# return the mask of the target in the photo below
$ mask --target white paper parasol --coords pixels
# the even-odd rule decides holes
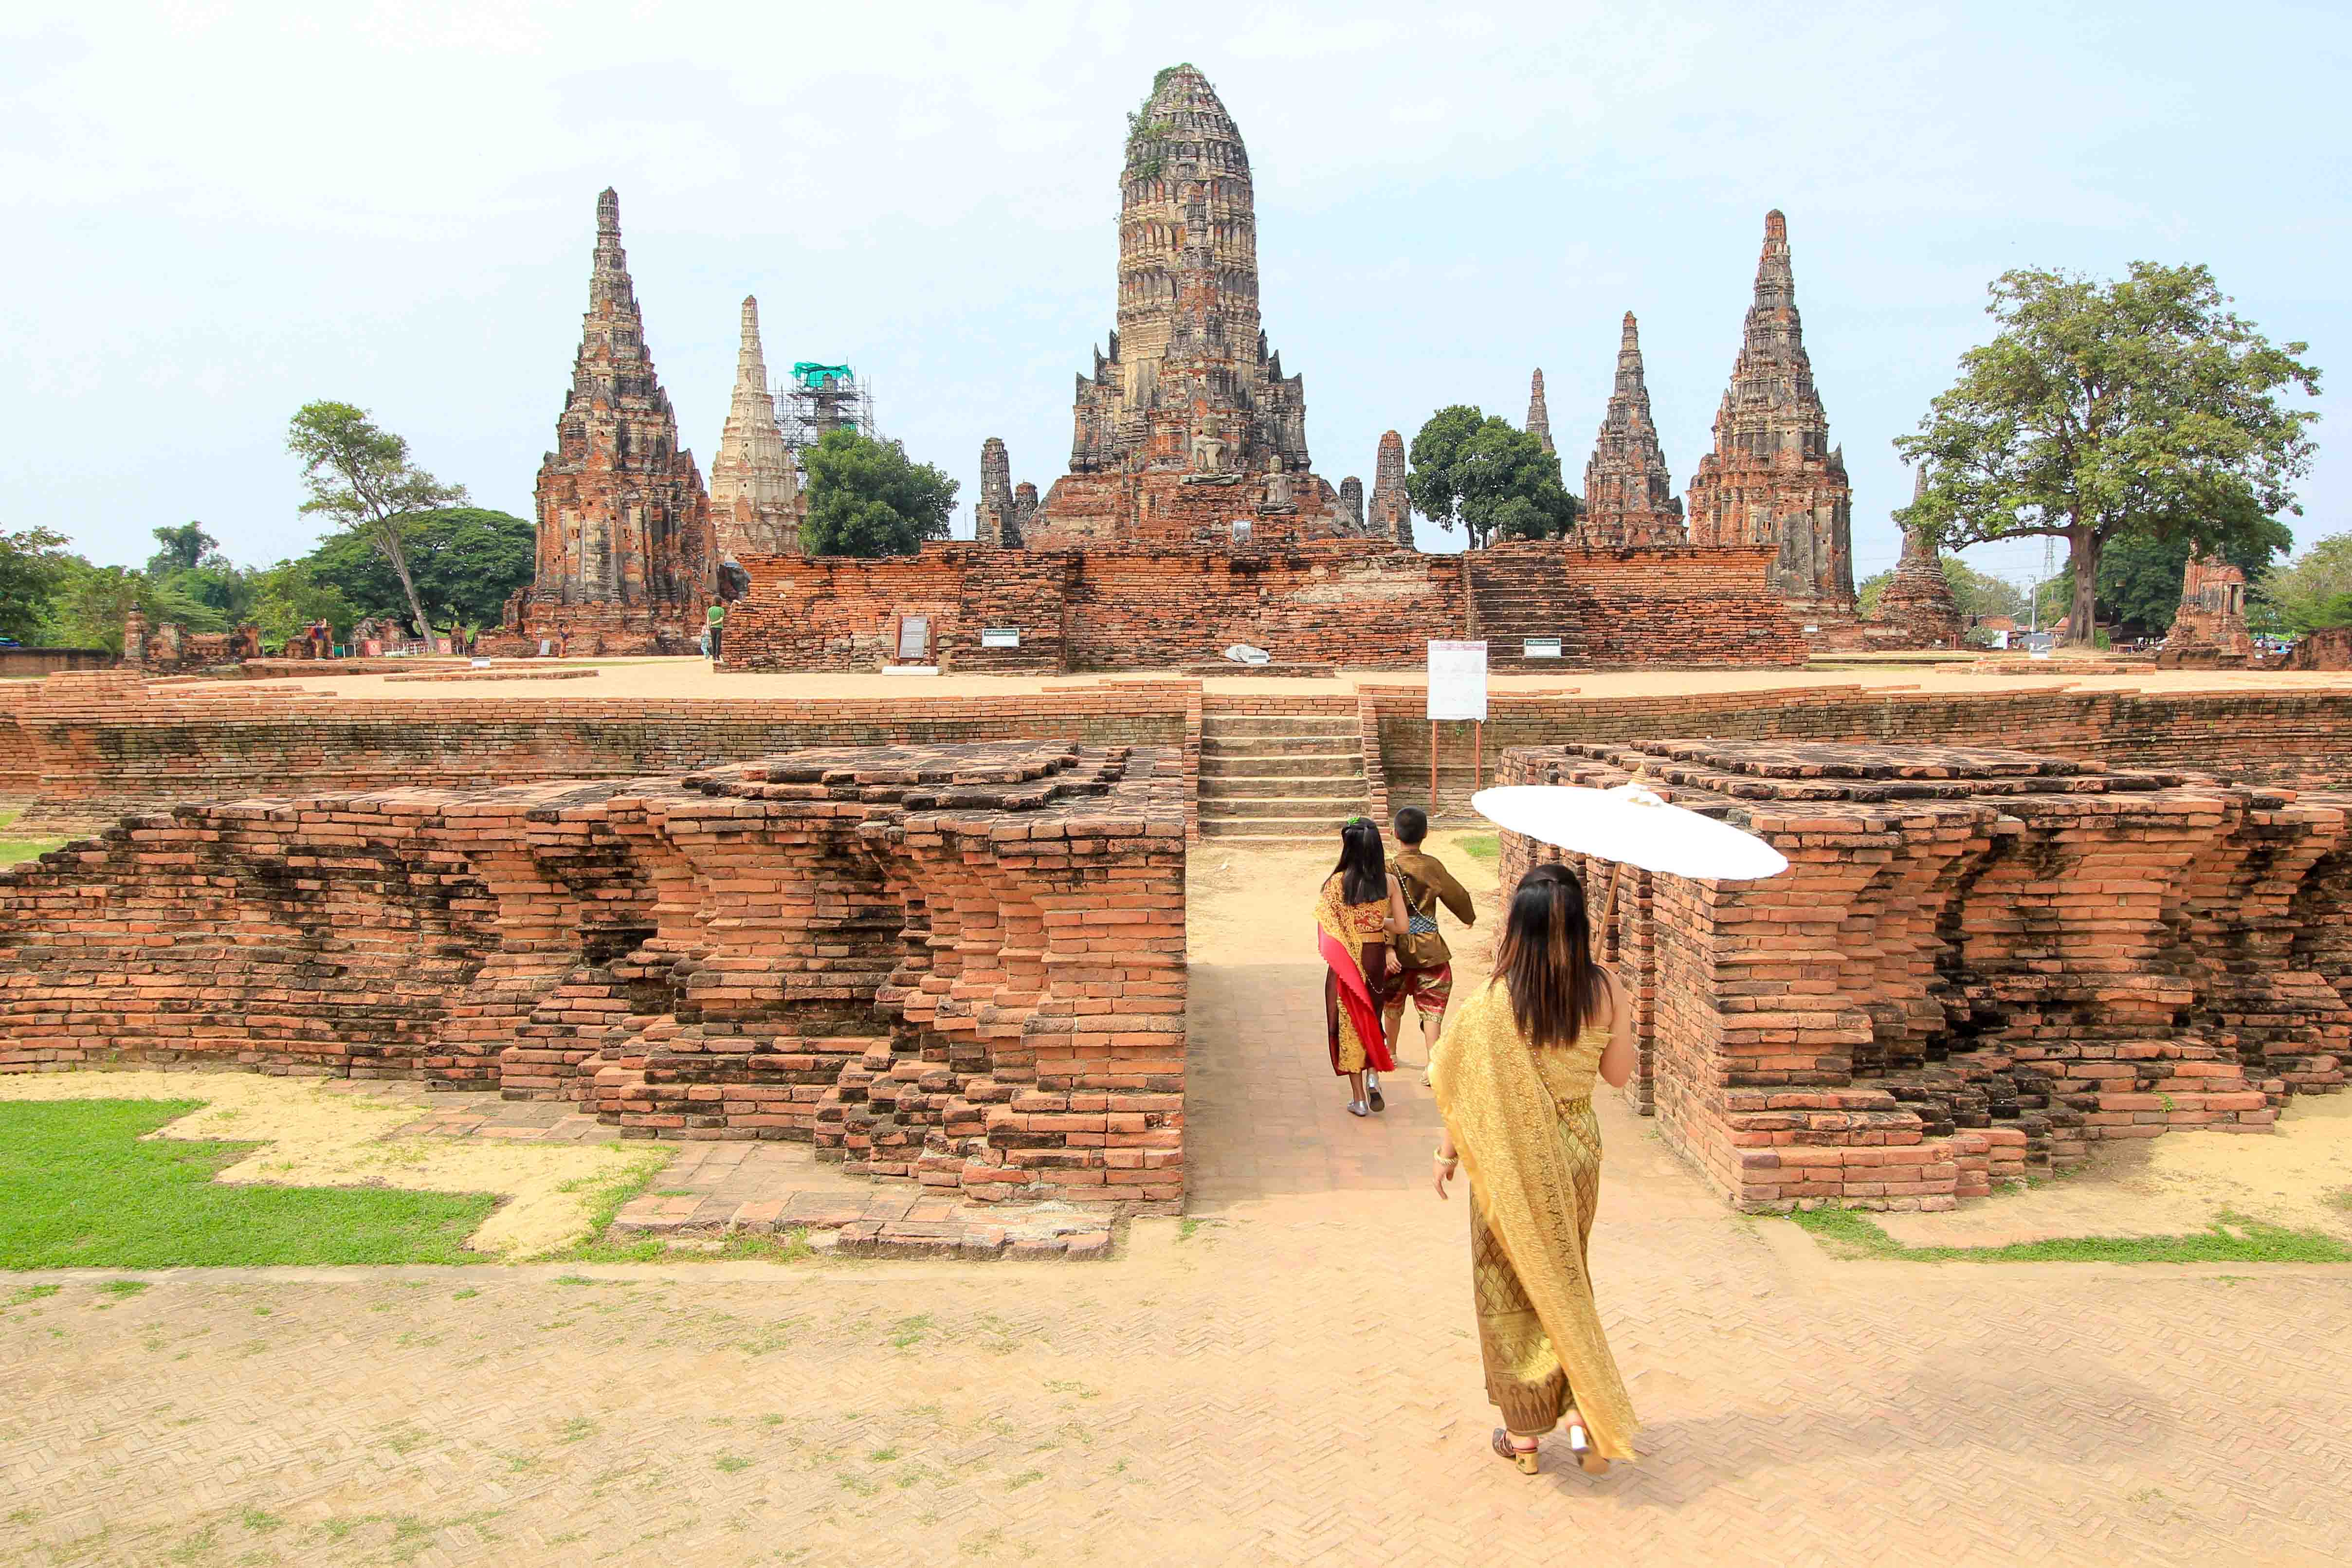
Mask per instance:
[[[1789,868],[1787,858],[1763,840],[1733,826],[1671,804],[1638,784],[1606,790],[1564,785],[1497,786],[1474,795],[1473,807],[1500,826],[1568,850],[1666,874],[1716,880],[1758,879],[1776,875]]]

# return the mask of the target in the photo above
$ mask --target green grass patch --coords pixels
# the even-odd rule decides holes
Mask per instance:
[[[675,1149],[642,1151],[611,1175],[582,1178],[561,1187],[563,1192],[584,1191],[590,1194],[587,1227],[579,1244],[549,1256],[548,1261],[602,1263],[659,1261],[664,1256],[664,1244],[658,1239],[614,1243],[605,1241],[605,1234],[624,1205],[646,1191],[655,1178],[675,1157]]]
[[[63,837],[29,838],[0,837],[0,869],[24,861],[35,859],[43,854],[64,847],[70,839]],[[5,830],[21,816],[21,810],[0,811],[0,830]]]
[[[225,1185],[212,1177],[257,1145],[246,1142],[139,1140],[204,1104],[203,1100],[85,1100],[0,1104],[0,1269],[481,1262],[464,1244],[496,1205],[492,1195],[341,1188]],[[144,1282],[110,1282],[143,1289]]]
[[[2352,1247],[2324,1234],[2266,1224],[2224,1210],[2206,1231],[2177,1236],[2056,1238],[1994,1247],[1910,1247],[1895,1239],[1861,1210],[1826,1207],[1792,1213],[1788,1216],[1842,1258],[1923,1262],[2289,1263],[2352,1263]]]
[[[1465,835],[1457,841],[1462,853],[1480,861],[1494,861],[1499,858],[1499,836],[1493,834]]]

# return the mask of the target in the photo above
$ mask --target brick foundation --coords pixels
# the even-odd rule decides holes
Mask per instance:
[[[128,1060],[236,1064],[271,1072],[424,1079],[437,1086],[583,1100],[629,1137],[794,1139],[866,1172],[990,1200],[1018,1196],[1171,1207],[1181,1198],[1184,973],[1182,752],[1045,742],[814,750],[683,776],[226,803],[140,816],[0,878],[0,1072]]]
[[[1618,869],[1581,858],[1603,959],[1620,966],[1638,999],[1636,1102],[1737,1205],[1764,1210],[1822,1198],[1872,1207],[1942,1208],[2027,1170],[2077,1163],[2090,1142],[2192,1128],[2264,1132],[2288,1094],[2340,1089],[2352,1028],[2350,797],[2225,786],[2173,773],[2108,772],[2088,763],[2014,751],[1696,742],[1514,749],[1497,772],[1504,783],[1615,785],[1641,763],[1675,804],[1730,818],[1781,848],[1791,869],[1765,882],[1711,885]],[[1558,853],[1507,832],[1501,870],[1504,899],[1530,865]]]

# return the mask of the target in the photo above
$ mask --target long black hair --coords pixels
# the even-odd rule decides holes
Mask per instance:
[[[1386,865],[1382,841],[1377,826],[1365,816],[1351,817],[1340,829],[1341,851],[1334,873],[1342,877],[1341,896],[1344,904],[1360,904],[1385,900],[1387,894]]]
[[[1599,1010],[1607,982],[1592,959],[1584,890],[1576,872],[1563,864],[1541,864],[1530,869],[1520,881],[1509,906],[1506,933],[1496,960],[1496,978],[1507,984],[1519,1033],[1535,1047],[1571,1044]]]

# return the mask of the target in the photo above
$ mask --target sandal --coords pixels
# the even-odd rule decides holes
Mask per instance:
[[[1498,1456],[1509,1460],[1525,1475],[1539,1474],[1539,1448],[1533,1447],[1522,1449],[1516,1445],[1506,1428],[1493,1428],[1492,1447]]]
[[[1611,1461],[1598,1455],[1591,1446],[1587,1430],[1580,1417],[1570,1416],[1567,1423],[1566,1431],[1571,1453],[1581,1470],[1587,1475],[1599,1476],[1608,1472]]]
[[[1373,1112],[1381,1112],[1385,1110],[1385,1100],[1378,1083],[1377,1075],[1367,1074],[1368,1102],[1370,1110]]]

